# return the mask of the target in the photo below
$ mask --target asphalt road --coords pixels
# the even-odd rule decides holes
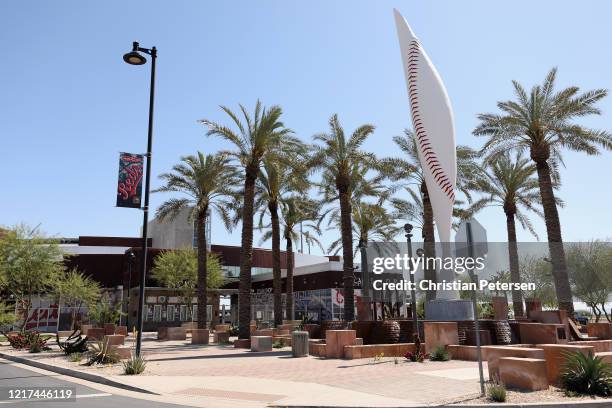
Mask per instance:
[[[59,379],[59,374],[41,374],[11,365],[10,361],[0,359],[0,407],[13,407],[70,408],[74,407],[93,408],[119,408],[124,407],[145,408],[177,408],[181,405],[160,403],[158,402],[110,394],[82,385]],[[76,400],[70,401],[59,401],[15,400],[10,400],[7,391],[13,387],[33,389],[41,387],[72,387],[76,392]]]

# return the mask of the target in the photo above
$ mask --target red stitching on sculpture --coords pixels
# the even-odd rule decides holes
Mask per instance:
[[[454,189],[447,176],[444,172],[439,163],[437,156],[431,147],[427,134],[422,125],[418,107],[418,90],[416,86],[418,71],[418,59],[420,52],[420,45],[417,40],[413,40],[410,44],[408,66],[408,88],[412,118],[419,145],[425,156],[425,160],[427,165],[438,184],[452,202],[454,199]]]

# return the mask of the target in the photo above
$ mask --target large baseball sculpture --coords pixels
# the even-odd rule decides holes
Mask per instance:
[[[452,212],[455,199],[456,173],[456,148],[452,108],[444,85],[434,66],[406,21],[398,11],[394,10],[395,19],[407,84],[412,120],[417,142],[419,158],[430,198],[440,241],[449,244],[452,225]]]

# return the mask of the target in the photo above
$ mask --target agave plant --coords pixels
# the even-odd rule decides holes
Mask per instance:
[[[124,372],[127,375],[134,375],[141,374],[145,370],[147,362],[143,357],[138,355],[132,354],[129,360],[123,362]]]
[[[109,344],[108,338],[104,338],[104,340],[98,342],[91,345],[90,348],[91,355],[86,365],[90,366],[94,364],[112,364],[116,363],[120,361],[120,356],[116,348]]]
[[[566,362],[560,373],[560,379],[563,386],[566,390],[582,394],[593,395],[597,395],[605,397],[612,396],[612,364],[604,362],[601,357],[594,356],[591,351],[587,355],[578,352],[574,353],[565,353]]]

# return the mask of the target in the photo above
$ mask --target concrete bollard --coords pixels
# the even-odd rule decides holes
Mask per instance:
[[[306,331],[293,331],[291,339],[292,343],[292,353],[293,357],[305,357],[309,355],[309,333]]]

